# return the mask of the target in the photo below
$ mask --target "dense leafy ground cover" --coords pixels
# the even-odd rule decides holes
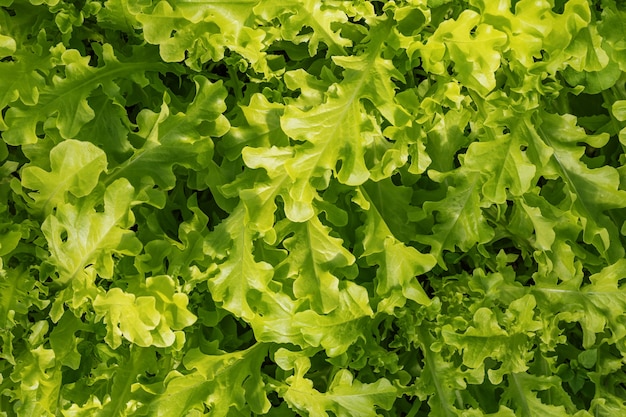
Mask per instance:
[[[105,0],[0,0],[0,416],[9,416],[413,416],[451,417],[626,416],[626,155],[626,7],[622,1],[552,0],[400,0],[387,2],[359,0]]]

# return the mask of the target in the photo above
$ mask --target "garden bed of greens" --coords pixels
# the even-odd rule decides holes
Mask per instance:
[[[0,0],[0,417],[247,416],[613,417],[626,415],[626,4],[621,0],[79,0]]]

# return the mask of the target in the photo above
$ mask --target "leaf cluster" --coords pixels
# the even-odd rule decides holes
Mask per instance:
[[[626,8],[622,1],[554,0],[289,0],[184,1],[180,0],[0,0],[0,416],[428,416],[447,417],[614,416],[626,414],[626,43]]]

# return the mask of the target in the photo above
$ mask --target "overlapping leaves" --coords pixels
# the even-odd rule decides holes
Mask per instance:
[[[620,2],[554,1],[258,1],[9,1],[0,2],[0,197],[0,415],[124,416],[333,415],[531,416],[610,416],[624,412],[624,297],[626,212],[624,46],[625,11]]]

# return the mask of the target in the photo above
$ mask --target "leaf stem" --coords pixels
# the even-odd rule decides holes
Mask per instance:
[[[523,389],[515,373],[511,373],[509,381],[513,386],[511,388],[515,389],[515,394],[516,403],[521,407],[522,417],[532,417],[531,411]]]
[[[230,66],[228,66],[228,73],[231,81],[233,85],[233,89],[237,102],[241,102],[243,98],[242,87],[237,72],[234,67]]]

